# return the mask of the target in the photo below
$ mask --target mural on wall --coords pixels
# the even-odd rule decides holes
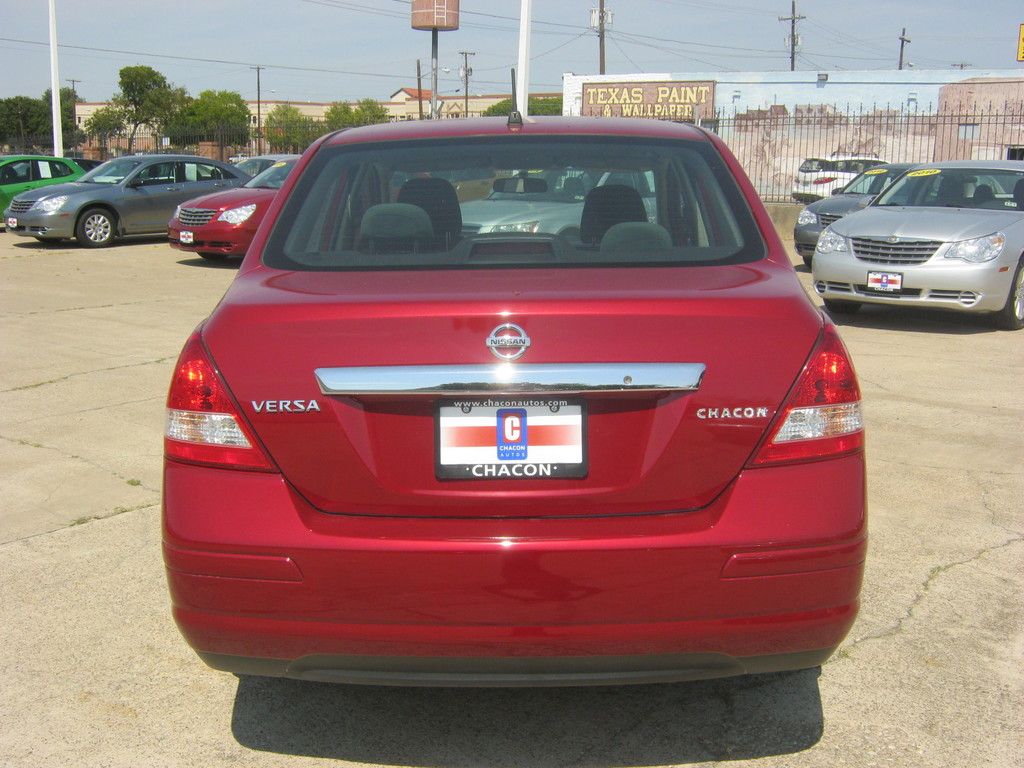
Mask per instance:
[[[581,113],[586,116],[619,117],[633,117],[695,122],[711,119],[715,114],[715,81],[684,82],[680,81],[662,82],[612,82],[608,83],[590,82],[583,84]]]

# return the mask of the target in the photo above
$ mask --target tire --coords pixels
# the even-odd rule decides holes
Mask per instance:
[[[76,226],[76,239],[80,246],[95,248],[110,246],[115,239],[117,224],[116,218],[107,210],[100,208],[89,208],[81,215]]]
[[[1006,302],[1003,308],[992,317],[994,326],[1004,330],[1021,330],[1024,325],[1024,256],[1018,263]]]
[[[208,260],[215,261],[219,261],[224,260],[228,258],[226,254],[217,253],[209,252],[199,252],[198,255],[202,258]]]
[[[851,315],[855,313],[863,306],[858,302],[842,300],[824,299],[823,301],[826,310],[831,314],[846,315]]]

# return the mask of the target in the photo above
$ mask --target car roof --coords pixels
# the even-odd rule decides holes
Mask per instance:
[[[929,163],[918,163],[922,168],[947,169],[980,169],[1024,171],[1024,161],[1010,160],[957,160],[953,161],[944,161]]]
[[[458,138],[519,135],[568,135],[627,136],[654,138],[683,138],[708,141],[705,131],[693,125],[667,121],[632,118],[607,118],[544,116],[529,116],[524,118],[523,126],[509,126],[507,117],[487,117],[452,120],[429,120],[379,124],[346,129],[330,135],[324,140],[327,146],[369,141],[387,141],[436,138]]]
[[[40,159],[47,160],[65,160],[76,161],[79,159],[66,157],[59,158],[48,155],[0,155],[0,163],[5,163],[9,161],[32,160]]]

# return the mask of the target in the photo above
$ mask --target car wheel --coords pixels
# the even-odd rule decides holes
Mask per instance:
[[[993,318],[996,327],[1007,330],[1020,330],[1024,325],[1024,257],[1019,260],[1006,302],[1002,310],[995,314]]]
[[[848,315],[856,313],[862,305],[858,302],[842,300],[825,299],[823,300],[825,308],[828,312],[833,314]]]
[[[226,254],[217,253],[209,252],[199,252],[198,254],[201,258],[214,261],[219,260],[223,260],[227,258]]]
[[[109,212],[100,208],[93,208],[85,211],[80,218],[76,227],[76,239],[80,245],[87,247],[104,247],[110,245],[114,240],[116,229],[116,218]]]

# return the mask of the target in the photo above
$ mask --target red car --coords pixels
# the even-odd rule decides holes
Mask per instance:
[[[808,299],[754,189],[720,138],[696,126],[650,120],[538,117],[522,121],[488,118],[367,126],[323,137],[308,149],[274,201],[224,299],[186,342],[170,386],[165,447],[164,553],[175,620],[189,644],[213,668],[239,673],[352,683],[432,685],[583,685],[669,681],[816,667],[840,644],[856,617],[866,549],[865,473],[859,388],[851,362],[833,326]],[[573,236],[464,227],[451,179],[466,173],[491,176],[502,197],[538,195],[564,183],[586,201],[563,209],[576,218]]]
[[[272,200],[294,166],[298,155],[276,161],[240,187],[195,198],[179,206],[168,224],[168,240],[173,248],[196,253],[204,258],[217,260],[245,254]]]

